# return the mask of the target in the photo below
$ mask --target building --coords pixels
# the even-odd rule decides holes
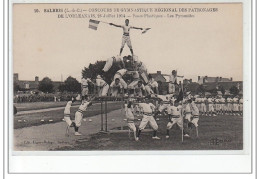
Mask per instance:
[[[198,83],[201,84],[209,83],[222,82],[231,82],[233,81],[232,77],[230,78],[216,77],[201,76],[198,76]]]
[[[39,78],[40,77],[36,76],[34,81],[26,80],[19,80],[19,75],[18,73],[14,73],[13,76],[13,83],[18,85],[20,90],[23,91],[33,91],[38,90],[39,82]],[[54,90],[57,91],[59,86],[61,86],[59,85],[64,83],[60,81],[59,81],[53,81]]]
[[[157,73],[151,73],[149,74],[153,77],[151,78],[155,78],[153,79],[158,82],[163,82],[161,83],[166,82],[166,78],[165,77],[166,75],[161,73],[161,71],[157,71]]]
[[[204,88],[208,91],[215,89],[219,90],[224,89],[224,90],[228,90],[232,87],[234,86],[238,88],[237,89],[240,91],[243,91],[243,82],[241,81],[231,81],[227,82],[210,82],[203,84]]]
[[[38,89],[39,83],[39,78],[40,77],[36,76],[34,81],[24,80],[19,80],[19,76],[18,73],[14,73],[13,80],[13,82],[17,84],[21,90],[33,90]]]
[[[150,74],[154,80],[158,82],[159,88],[158,86],[159,94],[167,94],[168,90],[168,85],[167,78],[165,78],[169,75],[163,74],[160,72],[162,71],[158,71],[155,73],[150,73]]]
[[[183,85],[191,84],[192,83],[192,79],[184,79],[183,81]]]

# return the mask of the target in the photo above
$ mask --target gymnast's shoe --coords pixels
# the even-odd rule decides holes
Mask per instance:
[[[75,136],[81,136],[82,134],[78,132],[75,132]]]
[[[153,137],[151,138],[153,139],[159,140],[161,139],[157,136]]]
[[[185,134],[184,137],[191,137],[187,134]]]

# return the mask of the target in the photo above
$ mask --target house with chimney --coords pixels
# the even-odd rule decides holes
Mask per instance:
[[[243,81],[233,81],[233,78],[214,77],[202,76],[198,76],[198,84],[203,85],[206,91],[209,91],[215,89],[219,90],[223,89],[228,92],[230,88],[234,86],[238,88],[238,90],[242,92],[243,90]]]
[[[34,91],[38,90],[39,83],[40,81],[39,82],[39,77],[37,76],[35,76],[35,80],[34,81],[26,80],[19,80],[19,75],[18,73],[14,73],[13,76],[13,83],[18,85],[20,90],[23,91]],[[65,82],[57,81],[53,81],[54,89],[56,91],[57,91],[59,86]]]
[[[151,78],[155,78],[153,79],[158,82],[163,82],[161,83],[166,82],[166,77],[164,76],[168,76],[166,74],[162,74],[161,71],[157,71],[156,73],[151,73],[149,74],[153,77]]]
[[[198,83],[201,84],[209,83],[218,82],[231,82],[233,81],[232,77],[230,78],[216,77],[201,76],[198,76]]]
[[[157,71],[156,73],[150,73],[150,74],[155,81],[157,81],[158,85],[159,85],[158,90],[159,90],[159,94],[167,94],[168,88],[168,82],[169,84],[168,79],[167,81],[169,75],[165,74],[162,74],[161,71]]]

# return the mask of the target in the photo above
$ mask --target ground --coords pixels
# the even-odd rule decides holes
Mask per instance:
[[[45,103],[41,102],[36,102],[38,103],[24,103],[16,104],[14,105],[18,107],[18,112],[15,116],[14,121],[14,129],[39,125],[51,123],[49,122],[50,119],[52,124],[53,123],[60,122],[62,121],[64,112],[64,108],[66,104],[66,102],[49,102]],[[88,112],[84,112],[84,116],[89,116],[87,117],[96,116],[94,115],[100,114],[101,107],[100,103],[96,103],[92,105],[94,106],[89,107],[87,111]],[[122,105],[122,103],[118,102],[108,102],[108,106],[107,108],[108,112],[118,109],[120,109]],[[71,118],[74,119],[75,113],[76,112],[78,108],[80,103],[78,102],[77,102],[71,106]],[[48,104],[51,107],[47,108]]]
[[[243,150],[243,120],[241,116],[225,116],[220,115],[215,117],[203,116],[200,117],[199,126],[199,137],[196,139],[195,130],[193,130],[190,138],[184,138],[183,144],[181,141],[181,131],[176,125],[172,128],[169,139],[165,139],[166,131],[166,125],[168,121],[165,117],[160,117],[158,124],[159,128],[158,135],[162,140],[153,140],[151,137],[153,132],[143,132],[140,137],[140,141],[136,142],[133,137],[133,133],[131,133],[131,137],[129,138],[127,130],[124,133],[113,129],[127,129],[122,110],[121,111],[121,102],[112,102],[108,104],[108,130],[112,131],[109,133],[100,133],[101,126],[100,105],[99,103],[90,108],[84,115],[87,121],[82,123],[79,131],[84,135],[79,137],[73,135],[73,129],[70,130],[70,136],[65,136],[66,123],[61,120],[63,117],[63,107],[58,107],[47,109],[38,109],[34,111],[20,111],[14,118],[14,150],[19,151],[42,150],[42,151],[51,150],[83,150],[87,151],[92,150]],[[136,119],[135,123],[137,127],[141,121]],[[77,104],[72,110],[74,114],[77,108]],[[45,119],[44,123],[39,120],[41,119]],[[48,122],[49,118],[53,120],[52,122]],[[18,122],[18,120],[22,120],[22,122]],[[23,122],[23,120],[27,120],[27,122]],[[105,131],[105,126],[103,128]]]
[[[172,128],[169,139],[165,138],[166,133],[166,129],[167,120],[165,119],[158,121],[159,128],[158,135],[162,140],[152,140],[152,132],[141,133],[140,139],[138,142],[134,141],[133,134],[131,134],[131,138],[128,137],[128,133],[124,133],[120,134],[116,133],[108,134],[103,134],[101,133],[92,135],[84,141],[79,141],[75,146],[69,147],[62,147],[57,150],[243,150],[243,136],[242,117],[234,116],[228,116],[206,117],[202,116],[200,120],[199,133],[199,138],[196,137],[195,129],[193,130],[190,138],[184,138],[184,142],[182,144],[181,135],[181,131],[176,125]]]

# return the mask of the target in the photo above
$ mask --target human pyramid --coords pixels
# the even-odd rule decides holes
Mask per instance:
[[[92,103],[90,102],[98,97],[105,97],[109,96],[114,97],[118,97],[120,96],[124,98],[126,102],[125,109],[125,113],[127,118],[127,123],[131,130],[136,131],[136,128],[133,127],[132,123],[134,119],[131,117],[130,112],[127,106],[131,103],[132,114],[135,113],[141,114],[144,116],[144,120],[142,120],[140,129],[138,137],[140,134],[142,129],[144,129],[148,123],[151,125],[154,130],[154,139],[160,139],[155,135],[158,128],[155,120],[152,115],[155,111],[156,107],[150,102],[152,98],[158,98],[159,101],[161,96],[164,100],[163,95],[158,95],[158,83],[149,75],[145,66],[138,58],[136,55],[132,56],[128,56],[123,58],[119,55],[107,59],[102,71],[93,81],[89,78],[83,77],[81,83],[82,87],[81,96],[82,103],[79,108],[75,115],[75,122],[72,122],[70,118],[70,108],[75,99],[68,102],[65,108],[64,115],[64,119],[67,123],[69,127],[74,127],[75,131],[75,135],[82,135],[78,132],[78,128],[79,128],[83,119],[83,113]],[[112,83],[109,85],[102,77],[110,70],[113,65],[118,65],[119,69],[114,75]],[[94,96],[90,96],[89,91],[89,84],[93,84],[97,88],[97,92]],[[127,74],[132,76],[132,81],[127,83],[123,78]],[[125,62],[131,62],[131,67],[129,70],[125,66]],[[134,98],[138,98],[139,103],[135,103],[135,107],[133,107]],[[167,97],[167,101],[169,102],[170,98]],[[136,140],[139,139],[135,136]],[[147,103],[140,103],[145,102]]]
[[[105,97],[109,96],[116,97],[122,97],[125,101],[125,116],[129,130],[133,131],[135,140],[138,141],[141,133],[146,127],[148,123],[153,130],[152,139],[158,140],[161,139],[157,136],[158,126],[156,121],[166,115],[169,121],[166,127],[166,138],[170,138],[170,130],[176,123],[181,130],[183,137],[190,137],[191,131],[195,129],[198,138],[198,124],[200,116],[232,115],[242,115],[243,107],[243,98],[238,96],[225,98],[221,96],[214,97],[212,96],[205,96],[204,94],[191,96],[190,92],[186,92],[183,94],[182,82],[177,83],[179,79],[184,77],[182,76],[178,76],[176,70],[173,70],[169,77],[168,94],[164,95],[159,94],[158,88],[158,84],[148,72],[143,63],[134,55],[133,57],[129,55],[129,56],[123,58],[119,56],[108,58],[104,66],[101,74],[96,77],[93,81],[89,78],[82,78],[82,92],[81,94],[82,102],[78,110],[75,114],[75,120],[73,123],[70,118],[70,108],[75,99],[73,99],[67,103],[64,113],[64,119],[68,125],[67,131],[70,127],[74,127],[76,136],[81,135],[78,131],[79,128],[83,119],[83,112],[93,103],[91,102],[99,97]],[[114,75],[113,81],[110,85],[102,78],[113,65],[117,65],[121,68]],[[91,96],[88,89],[90,82],[98,88],[97,93]],[[123,78],[127,74],[132,75],[133,79],[132,81],[127,83]],[[124,62],[129,61],[134,66],[130,69],[125,68]],[[135,124],[136,118],[142,116],[142,119],[138,128]]]
[[[198,138],[198,124],[200,115],[212,116],[221,115],[242,115],[243,105],[243,98],[238,96],[225,98],[220,96],[215,98],[213,96],[197,95],[192,96],[188,91],[184,93],[182,81],[183,76],[178,76],[176,69],[169,75],[168,94],[165,95],[159,94],[158,85],[143,63],[138,58],[138,56],[134,55],[129,34],[130,28],[144,30],[140,28],[129,26],[129,20],[126,18],[124,26],[108,23],[113,26],[123,28],[123,33],[122,44],[120,50],[120,54],[107,59],[101,73],[97,75],[95,79],[91,80],[90,77],[84,76],[81,82],[82,87],[81,98],[82,102],[75,114],[75,119],[73,122],[70,117],[70,108],[75,99],[73,99],[67,103],[64,112],[64,119],[67,123],[67,133],[70,127],[74,128],[76,137],[82,135],[79,131],[79,128],[83,119],[83,114],[97,97],[105,97],[110,96],[115,98],[121,96],[125,101],[125,116],[129,129],[133,131],[134,135],[135,141],[139,141],[141,132],[146,128],[148,123],[153,130],[152,139],[158,140],[160,139],[157,135],[158,127],[157,122],[161,117],[166,115],[169,121],[166,127],[166,138],[170,138],[170,130],[174,124],[178,125],[182,132],[182,137],[190,137],[191,132],[195,127],[197,136]],[[112,83],[109,85],[103,78],[113,65],[119,66],[119,70],[114,75]],[[127,44],[130,50],[132,55],[126,56],[122,58],[121,54],[125,44]],[[97,92],[92,97],[89,93],[89,84],[92,84],[97,87]],[[142,116],[142,119],[138,128],[136,128],[135,121],[135,116]],[[123,79],[125,75],[131,75],[132,80],[127,82]],[[126,68],[126,62],[131,62],[131,68]]]

